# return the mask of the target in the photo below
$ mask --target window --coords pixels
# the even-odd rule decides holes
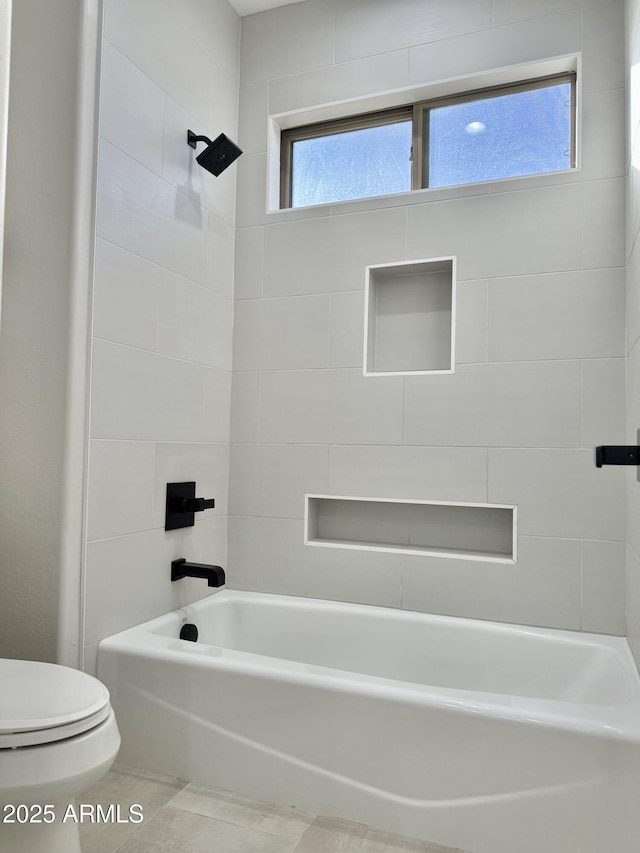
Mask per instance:
[[[281,144],[281,207],[295,207],[382,195],[429,187],[438,187],[564,170],[575,166],[575,74],[565,74],[504,87],[496,87],[449,98],[422,102],[381,112],[283,130]]]

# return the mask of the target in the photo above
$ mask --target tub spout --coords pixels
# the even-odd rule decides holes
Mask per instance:
[[[222,567],[218,566],[191,562],[187,562],[185,558],[180,558],[172,561],[171,566],[171,581],[175,581],[187,577],[191,577],[207,579],[208,586],[213,587],[219,587],[225,584],[225,573]]]

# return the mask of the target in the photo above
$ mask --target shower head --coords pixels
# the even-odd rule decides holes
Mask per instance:
[[[197,142],[207,142],[207,148],[196,157],[197,161],[201,166],[217,177],[233,162],[242,154],[242,150],[225,135],[221,134],[213,141],[205,136],[198,136],[188,129],[188,144],[195,149]]]

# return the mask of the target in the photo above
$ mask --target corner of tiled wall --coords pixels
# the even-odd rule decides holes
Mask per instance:
[[[86,667],[92,669],[99,639],[201,597],[209,592],[203,582],[188,579],[172,584],[169,578],[171,560],[177,557],[226,565],[229,446],[231,385],[236,165],[215,179],[195,162],[195,152],[186,144],[187,129],[215,138],[221,131],[236,139],[240,33],[240,19],[227,0],[170,0],[159,5],[149,0],[105,0],[101,77],[99,179],[94,291],[85,614]],[[164,507],[166,482],[196,480],[198,496],[216,498],[216,508],[199,514],[194,528],[164,532]]]

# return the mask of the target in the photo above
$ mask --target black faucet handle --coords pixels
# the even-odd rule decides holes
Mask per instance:
[[[215,499],[195,498],[182,498],[182,512],[198,512],[215,507]]]
[[[195,481],[178,483],[168,483],[166,495],[165,530],[172,530],[185,527],[194,526],[195,522],[194,513],[215,508],[215,499],[209,499],[196,497],[196,485]]]

